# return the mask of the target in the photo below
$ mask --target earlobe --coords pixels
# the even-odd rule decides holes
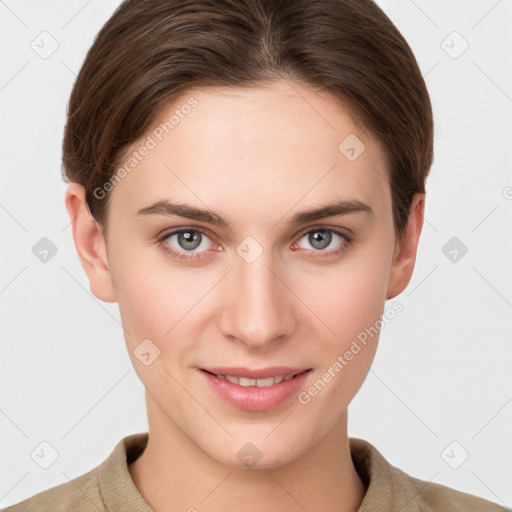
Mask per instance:
[[[76,249],[83,268],[87,274],[91,291],[95,297],[105,302],[116,302],[112,279],[108,263],[105,241],[101,228],[91,216],[85,198],[85,190],[83,186],[77,183],[70,183],[66,191],[65,198],[65,204],[72,223],[72,231]]]
[[[416,193],[413,198],[410,208],[408,222],[402,236],[401,243],[396,245],[393,257],[392,264],[389,276],[386,300],[393,298],[402,292],[407,286],[411,279],[415,264],[417,251],[419,240],[423,225],[424,217],[425,197],[425,193]]]

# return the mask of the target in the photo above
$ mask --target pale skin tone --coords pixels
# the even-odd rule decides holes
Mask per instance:
[[[83,186],[69,184],[65,204],[72,220],[74,241],[93,294],[102,301],[118,302],[128,350],[136,371],[145,387],[150,439],[144,454],[128,467],[136,486],[154,511],[195,509],[210,512],[239,510],[242,503],[245,511],[356,511],[366,490],[351,461],[347,431],[347,408],[368,374],[377,346],[377,335],[305,406],[295,397],[272,410],[257,413],[234,408],[205,384],[199,373],[203,366],[243,366],[258,368],[281,365],[313,368],[301,391],[307,390],[347,350],[358,334],[381,318],[386,301],[398,295],[410,282],[423,221],[425,194],[414,195],[407,227],[399,244],[394,234],[390,188],[384,154],[373,136],[358,129],[346,111],[329,96],[293,82],[278,81],[249,89],[193,89],[174,101],[154,124],[153,129],[193,96],[198,103],[111,192],[108,233],[104,234],[87,212]],[[177,216],[137,215],[137,211],[159,199],[165,199],[212,211],[230,223],[230,228]],[[293,225],[289,222],[294,214],[340,200],[365,202],[373,212],[358,211]],[[337,147],[349,134],[356,134],[367,148],[352,162]],[[160,348],[160,356],[146,367],[132,352],[146,338]],[[178,226],[205,230],[194,248],[179,235],[169,235],[161,244],[156,240]],[[235,250],[250,235],[264,251],[249,264]],[[248,441],[258,447],[262,458],[249,470],[236,455]],[[322,231],[328,237],[323,246],[312,237],[319,229],[342,232]],[[190,259],[178,260],[164,251],[164,245]],[[140,148],[150,131],[130,148]],[[354,235],[355,242],[348,245],[343,235]]]

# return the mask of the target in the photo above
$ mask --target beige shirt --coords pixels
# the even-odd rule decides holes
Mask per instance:
[[[2,510],[6,512],[36,512],[48,511],[99,512],[103,511],[122,512],[153,512],[150,507],[139,492],[132,479],[127,466],[139,457],[146,447],[148,436],[148,432],[128,435],[118,443],[107,459],[94,469],[70,481],[39,493],[17,504]],[[356,469],[367,488],[365,496],[357,512],[429,512],[433,511],[452,512],[502,512],[512,510],[472,495],[454,490],[446,486],[421,480],[410,476],[396,467],[392,466],[372,444],[359,438],[349,438],[351,453]]]

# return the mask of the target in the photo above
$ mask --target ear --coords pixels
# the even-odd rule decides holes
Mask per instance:
[[[423,225],[424,217],[425,197],[425,193],[416,193],[413,198],[409,212],[408,223],[405,229],[400,243],[396,244],[391,268],[388,283],[386,299],[390,299],[401,293],[407,286],[411,278],[414,268],[419,240]]]
[[[75,246],[83,268],[87,274],[91,291],[97,298],[105,302],[116,302],[116,298],[109,268],[105,242],[102,230],[90,214],[85,198],[85,190],[83,186],[77,183],[70,183],[66,191],[65,198],[65,204],[72,223],[72,229]]]

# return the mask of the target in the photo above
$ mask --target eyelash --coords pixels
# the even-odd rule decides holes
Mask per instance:
[[[195,261],[203,257],[203,253],[185,253],[171,249],[164,242],[173,235],[185,232],[190,232],[199,233],[203,236],[209,238],[207,232],[198,227],[190,228],[184,227],[172,230],[157,238],[157,241],[164,251],[173,258],[178,260]],[[340,255],[344,253],[355,243],[355,239],[353,237],[334,229],[325,227],[318,227],[309,230],[301,234],[298,240],[304,237],[305,235],[319,231],[327,231],[335,234],[342,238],[343,242],[339,248],[326,251],[319,250],[311,252],[318,253],[312,256],[314,258],[323,258],[335,255]]]

